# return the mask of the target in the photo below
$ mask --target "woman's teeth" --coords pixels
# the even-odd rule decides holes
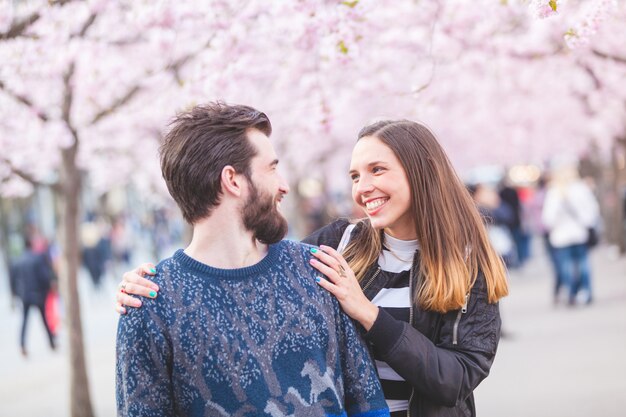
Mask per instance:
[[[369,210],[373,210],[379,207],[388,201],[388,199],[384,198],[380,199],[377,199],[366,203],[366,208]]]

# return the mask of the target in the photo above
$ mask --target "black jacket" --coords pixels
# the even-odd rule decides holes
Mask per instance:
[[[412,385],[413,391],[410,401],[410,417],[476,416],[473,391],[488,374],[494,359],[500,335],[501,323],[498,304],[488,304],[485,278],[480,274],[469,295],[466,308],[442,314],[423,310],[417,305],[412,306],[412,324],[395,319],[381,308],[377,320],[369,331],[364,333],[364,338],[396,372]],[[344,231],[349,223],[345,220],[338,220],[310,235],[303,241],[310,244],[337,247]],[[379,267],[374,263],[367,274],[361,286],[366,286],[365,295],[371,300],[384,286],[384,277],[368,282]],[[414,262],[411,277],[411,287],[414,292],[417,282],[416,273],[419,262],[419,251]],[[361,229],[357,226],[353,232],[353,237]]]
[[[21,299],[24,304],[44,305],[46,297],[50,289],[54,277],[54,273],[50,264],[45,255],[41,254],[37,254],[27,249],[11,266],[10,269],[10,277],[12,284],[17,296]]]

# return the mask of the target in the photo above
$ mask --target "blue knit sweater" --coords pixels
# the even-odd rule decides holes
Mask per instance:
[[[161,289],[158,298],[145,300],[142,308],[132,309],[119,320],[117,342],[117,403],[119,416],[369,416],[388,416],[388,410],[369,354],[349,318],[341,310],[336,299],[315,283],[316,270],[309,266],[310,247],[296,242],[283,241],[269,247],[267,256],[254,266],[238,269],[217,269],[196,261],[180,250],[157,266],[155,281]]]

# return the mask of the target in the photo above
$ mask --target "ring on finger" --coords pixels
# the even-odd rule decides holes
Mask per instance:
[[[127,284],[124,280],[121,284],[120,282],[119,289],[120,287],[120,292],[125,293],[126,291],[126,284]]]
[[[344,278],[347,277],[345,268],[340,264],[338,266],[339,270],[337,271],[339,275],[339,276]]]

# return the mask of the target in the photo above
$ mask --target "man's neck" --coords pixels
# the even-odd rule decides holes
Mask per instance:
[[[252,232],[245,229],[239,216],[231,214],[237,210],[228,210],[220,205],[210,217],[202,220],[194,225],[192,240],[184,252],[189,256],[200,262],[213,267],[223,269],[236,269],[254,265],[264,258],[269,248],[255,239]]]

